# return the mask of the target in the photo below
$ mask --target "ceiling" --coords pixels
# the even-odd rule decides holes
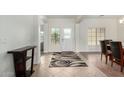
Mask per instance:
[[[124,15],[46,15],[48,19],[49,18],[78,18],[79,16],[83,18],[102,18],[100,17],[107,18],[114,18],[112,17],[117,18],[122,16]]]
[[[49,18],[75,18],[79,15],[46,15],[48,19]]]
[[[87,18],[120,18],[124,17],[124,15],[47,15],[45,16],[49,19],[50,18],[64,18],[71,19],[75,19],[75,22],[78,23],[82,21],[82,19]]]

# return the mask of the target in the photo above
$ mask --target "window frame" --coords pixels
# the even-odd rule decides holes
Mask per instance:
[[[88,46],[92,46],[93,47],[93,46],[100,46],[100,43],[99,42],[101,40],[105,39],[106,28],[105,27],[90,27],[90,28],[88,28]],[[94,33],[93,33],[93,30],[94,30]],[[98,35],[98,33],[100,34]],[[95,30],[94,29],[95,29]],[[102,34],[103,34],[103,35]],[[90,35],[91,35],[91,36]],[[93,38],[94,38],[94,39]]]

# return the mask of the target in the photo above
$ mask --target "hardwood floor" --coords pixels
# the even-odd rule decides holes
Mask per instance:
[[[107,77],[105,76],[112,77],[122,77],[124,76],[124,72],[120,72],[120,69],[118,65],[116,64],[113,65],[113,67],[111,67],[111,62],[108,62],[108,64],[105,64],[105,60],[104,56],[102,62],[100,59],[100,53],[78,53],[81,58],[86,60],[86,62],[88,65],[88,67],[61,67],[49,68],[49,63],[51,59],[51,54],[49,53],[44,55],[41,58],[41,64],[36,66],[35,67],[35,73],[31,76],[36,77]]]

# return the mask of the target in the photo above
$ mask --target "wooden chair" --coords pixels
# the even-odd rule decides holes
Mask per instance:
[[[111,54],[110,42],[113,40],[102,40],[101,42],[100,40],[101,50],[101,59],[102,61],[102,56],[105,55],[106,61],[106,65],[108,61],[108,56],[110,60],[112,59],[111,56],[112,52]],[[109,46],[108,47],[108,45],[109,45]]]
[[[112,58],[112,61],[111,66],[113,66],[113,63],[118,63],[116,64],[120,65],[120,71],[123,72],[124,58],[124,53],[123,55],[124,51],[123,53],[122,43],[117,41],[115,42],[111,42]]]

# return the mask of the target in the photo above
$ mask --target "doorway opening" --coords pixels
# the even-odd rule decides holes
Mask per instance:
[[[74,48],[75,44],[74,35],[74,31],[73,27],[61,27],[57,26],[59,27],[51,27],[50,30],[51,28],[50,32],[50,36],[49,40],[50,44],[50,49],[49,47],[50,51],[55,52],[70,51],[74,51],[75,49],[74,50],[75,46]]]
[[[44,25],[40,25],[40,51],[41,57],[44,53]]]

